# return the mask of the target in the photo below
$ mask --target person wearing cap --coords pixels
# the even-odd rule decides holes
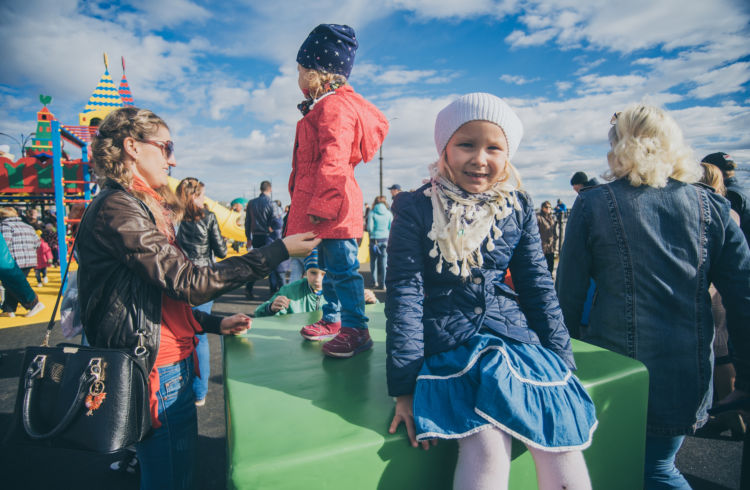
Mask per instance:
[[[299,333],[307,340],[330,340],[321,347],[325,356],[346,359],[373,347],[364,310],[364,280],[359,270],[357,239],[363,236],[363,195],[353,173],[360,161],[369,161],[375,156],[388,131],[388,120],[374,105],[355,92],[347,80],[353,65],[358,44],[354,30],[346,25],[320,24],[310,33],[298,51],[297,59],[299,75],[298,85],[306,99],[298,106],[303,116],[297,125],[289,186],[291,203],[286,232],[315,231],[322,240],[319,249],[320,261],[327,273],[323,281],[323,294],[326,300],[321,321],[303,327]]]
[[[387,188],[391,193],[392,199],[398,194],[402,191],[401,186],[398,184],[394,184]]]
[[[304,259],[305,276],[284,286],[271,298],[257,307],[254,313],[256,317],[310,312],[319,310],[326,301],[322,296],[323,279],[326,273],[319,267],[317,249]],[[378,302],[372,290],[364,289],[365,302],[369,304]]]
[[[602,183],[595,177],[590,179],[589,178],[586,173],[582,171],[577,171],[579,172],[575,172],[571,178],[570,183],[577,195],[582,189],[595,186]]]
[[[724,186],[726,190],[726,198],[730,201],[731,207],[740,217],[740,226],[746,238],[746,240],[750,245],[750,198],[745,188],[741,186],[735,174],[736,164],[731,158],[731,156],[723,152],[716,152],[705,156],[702,160],[702,162],[716,166],[722,173],[724,180]]]
[[[512,163],[524,132],[520,119],[505,101],[488,93],[472,93],[454,100],[437,115],[434,138],[439,159],[430,166],[431,181],[415,191],[398,195],[389,243],[386,306],[387,392],[398,400],[389,430],[392,434],[403,421],[412,446],[425,448],[438,439],[457,439],[459,447],[453,488],[507,488],[513,437],[524,443],[535,459],[539,488],[592,488],[582,451],[590,445],[596,424],[594,404],[573,372],[576,367],[568,335],[543,253],[533,203],[521,187],[520,177]],[[513,269],[514,291],[503,282],[509,269]]]
[[[699,181],[703,173],[674,118],[661,108],[635,102],[616,114],[608,133],[611,148],[607,155],[610,183],[581,191],[570,213],[557,271],[557,292],[567,327],[577,327],[591,279],[596,277],[597,291],[590,313],[588,327],[580,331],[579,339],[641,361],[648,368],[649,380],[644,469],[644,489],[691,488],[673,463],[686,435],[691,435],[707,421],[712,399],[714,321],[709,286],[713,281],[726,308],[729,337],[735,350],[736,390],[724,399],[741,401],[750,391],[750,250],[739,227],[730,216],[729,202]]]

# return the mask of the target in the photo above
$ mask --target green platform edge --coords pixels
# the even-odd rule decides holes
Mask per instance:
[[[371,332],[375,344],[373,350],[346,360],[327,359],[320,352],[322,342],[307,342],[299,336],[300,326],[319,320],[321,312],[254,319],[252,329],[242,336],[224,338],[223,347],[227,434],[227,486],[233,489],[443,489],[451,488],[457,450],[455,441],[443,441],[426,452],[409,447],[403,427],[394,435],[386,433],[393,414],[393,401],[387,394],[385,375],[385,318],[382,304],[367,306]],[[647,369],[639,362],[579,341],[572,342],[578,368],[577,375],[589,392],[596,406],[599,423],[592,444],[584,453],[594,489],[639,489],[642,484],[648,381]],[[509,489],[537,489],[533,459],[522,444],[514,442]]]

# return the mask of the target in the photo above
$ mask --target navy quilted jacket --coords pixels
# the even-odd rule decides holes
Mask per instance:
[[[385,309],[387,320],[387,372],[389,395],[396,396],[413,393],[418,373],[425,357],[448,350],[468,340],[483,326],[504,337],[527,343],[540,343],[560,356],[571,369],[575,369],[569,336],[542,250],[536,218],[530,198],[525,193],[519,193],[521,208],[499,222],[503,237],[494,240],[495,250],[488,252],[483,244],[484,266],[471,270],[471,277],[466,280],[452,274],[445,265],[441,274],[436,271],[437,259],[427,255],[434,243],[426,237],[432,225],[432,207],[430,198],[424,195],[427,184],[416,191],[402,194],[394,203],[394,217],[388,247],[387,295]],[[508,268],[512,274],[515,291],[503,283]]]

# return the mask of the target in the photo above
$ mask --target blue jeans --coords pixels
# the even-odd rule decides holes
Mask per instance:
[[[208,337],[205,333],[203,334],[195,334],[199,341],[195,350],[199,365],[200,377],[196,376],[193,382],[193,390],[196,400],[201,400],[206,397],[208,389],[208,382],[210,374],[210,353]],[[195,307],[193,309],[210,314],[212,309],[213,301],[211,301]]]
[[[374,285],[381,288],[385,283],[385,278],[387,258],[387,239],[374,239],[371,241],[370,252],[370,266]]]
[[[663,437],[647,435],[645,453],[645,461],[644,490],[678,489],[691,490],[690,486],[674,464],[676,455],[684,440],[684,436]]]
[[[368,320],[364,313],[364,280],[359,272],[358,249],[356,239],[323,239],[318,247],[320,268],[326,271],[323,282],[323,293],[326,303],[323,307],[323,320],[331,322],[341,321],[342,326],[355,328],[366,329]]]
[[[153,431],[151,435],[136,445],[136,450],[141,468],[141,490],[157,489],[162,490],[193,489],[195,461],[197,445],[197,416],[192,386],[194,372],[192,356],[174,364],[158,368],[160,379],[160,388],[157,394],[159,420],[162,426]]]

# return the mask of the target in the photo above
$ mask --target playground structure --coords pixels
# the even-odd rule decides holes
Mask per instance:
[[[79,118],[79,125],[63,125],[47,107],[53,98],[43,95],[39,96],[43,107],[37,113],[37,126],[31,146],[22,148],[23,154],[16,161],[0,156],[0,203],[11,203],[28,207],[39,204],[54,206],[58,243],[60,265],[63,271],[67,264],[68,246],[73,237],[67,237],[68,225],[74,230],[79,222],[82,208],[88,205],[96,188],[89,164],[89,146],[98,126],[108,113],[117,108],[134,105],[133,97],[125,73],[125,62],[122,58],[123,75],[118,89],[109,73],[108,56],[104,53],[105,70]],[[228,238],[238,241],[245,242],[244,229],[238,225],[241,215],[222,206],[213,200],[207,199],[207,207],[216,215],[222,234]],[[70,159],[65,143],[80,150],[81,156],[77,159]],[[178,180],[170,178],[172,188],[176,187]]]

